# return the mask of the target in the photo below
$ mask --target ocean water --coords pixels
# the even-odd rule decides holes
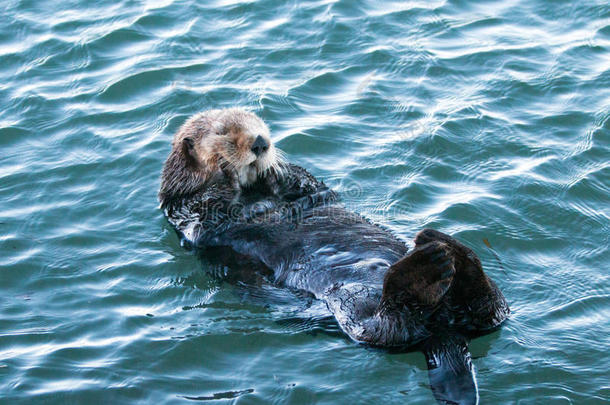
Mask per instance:
[[[299,404],[434,403],[423,354],[366,349],[346,339],[321,304],[290,290],[230,283],[215,275],[217,268],[185,250],[157,207],[160,172],[175,131],[193,113],[210,108],[244,106],[259,114],[270,126],[273,140],[291,161],[305,167],[341,194],[347,206],[410,240],[420,228],[431,227],[450,233],[474,248],[510,303],[514,314],[500,330],[470,342],[482,404],[595,404],[610,403],[610,5],[605,1],[520,0],[502,1],[377,1],[373,0],[263,1],[2,0],[0,14],[0,404],[101,404],[140,403]]]

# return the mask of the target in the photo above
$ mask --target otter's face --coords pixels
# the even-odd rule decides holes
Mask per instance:
[[[220,134],[221,138],[216,144],[216,150],[219,155],[219,163],[223,171],[236,174],[240,184],[244,186],[251,184],[256,180],[258,176],[263,174],[272,167],[275,161],[275,149],[272,144],[267,127],[258,118],[252,122],[230,125],[224,128],[222,133]]]
[[[201,167],[208,170],[219,169],[223,173],[237,180],[241,186],[247,186],[252,184],[260,177],[266,175],[269,171],[278,169],[278,151],[271,142],[269,130],[262,120],[252,113],[241,110],[224,110],[217,116],[208,129],[207,133],[203,134],[198,142],[191,142],[189,153],[199,162]]]

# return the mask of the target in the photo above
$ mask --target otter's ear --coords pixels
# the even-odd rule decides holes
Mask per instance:
[[[194,140],[190,137],[185,137],[182,142],[182,151],[186,161],[187,166],[194,169],[198,167],[199,163],[196,156],[196,152],[194,148]]]

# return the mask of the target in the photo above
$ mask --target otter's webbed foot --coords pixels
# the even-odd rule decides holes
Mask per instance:
[[[463,309],[464,315],[463,323],[469,328],[482,330],[495,327],[508,317],[510,311],[503,295],[492,280],[484,272],[479,258],[472,250],[447,234],[431,229],[424,229],[417,234],[415,238],[416,248],[422,247],[434,242],[446,244],[455,263],[455,279],[450,292],[448,296],[453,305]]]
[[[463,264],[466,266],[473,266],[482,271],[482,268],[480,260],[472,250],[447,234],[428,228],[419,232],[416,236],[414,240],[416,247],[435,241],[439,241],[448,245],[452,253],[460,263],[455,264]]]
[[[434,241],[423,245],[419,246],[411,253],[390,267],[385,276],[381,304],[385,307],[392,307],[396,309],[403,307],[433,310],[445,295],[451,286],[455,272],[453,258],[447,245],[441,242]]]
[[[453,290],[460,290],[461,297],[468,299],[489,289],[489,280],[484,272],[479,258],[472,250],[448,235],[432,229],[424,229],[417,234],[414,241],[416,248],[434,242],[444,243],[448,248],[451,255],[454,259],[456,272],[456,284]]]

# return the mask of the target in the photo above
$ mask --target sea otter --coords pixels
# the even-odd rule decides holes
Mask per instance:
[[[379,347],[407,347],[420,343],[429,362],[431,384],[438,400],[462,403],[477,403],[478,397],[466,343],[466,336],[485,333],[499,326],[509,316],[509,308],[502,294],[495,284],[483,271],[480,260],[472,250],[448,235],[429,229],[421,230],[414,239],[414,249],[409,253],[406,244],[391,232],[342,206],[336,193],[301,167],[284,162],[272,144],[265,124],[254,114],[236,109],[210,111],[197,115],[186,122],[175,135],[172,150],[163,170],[159,197],[164,213],[183,241],[201,250],[225,251],[233,259],[242,259],[271,283],[305,291],[325,302],[343,331],[356,342]]]

